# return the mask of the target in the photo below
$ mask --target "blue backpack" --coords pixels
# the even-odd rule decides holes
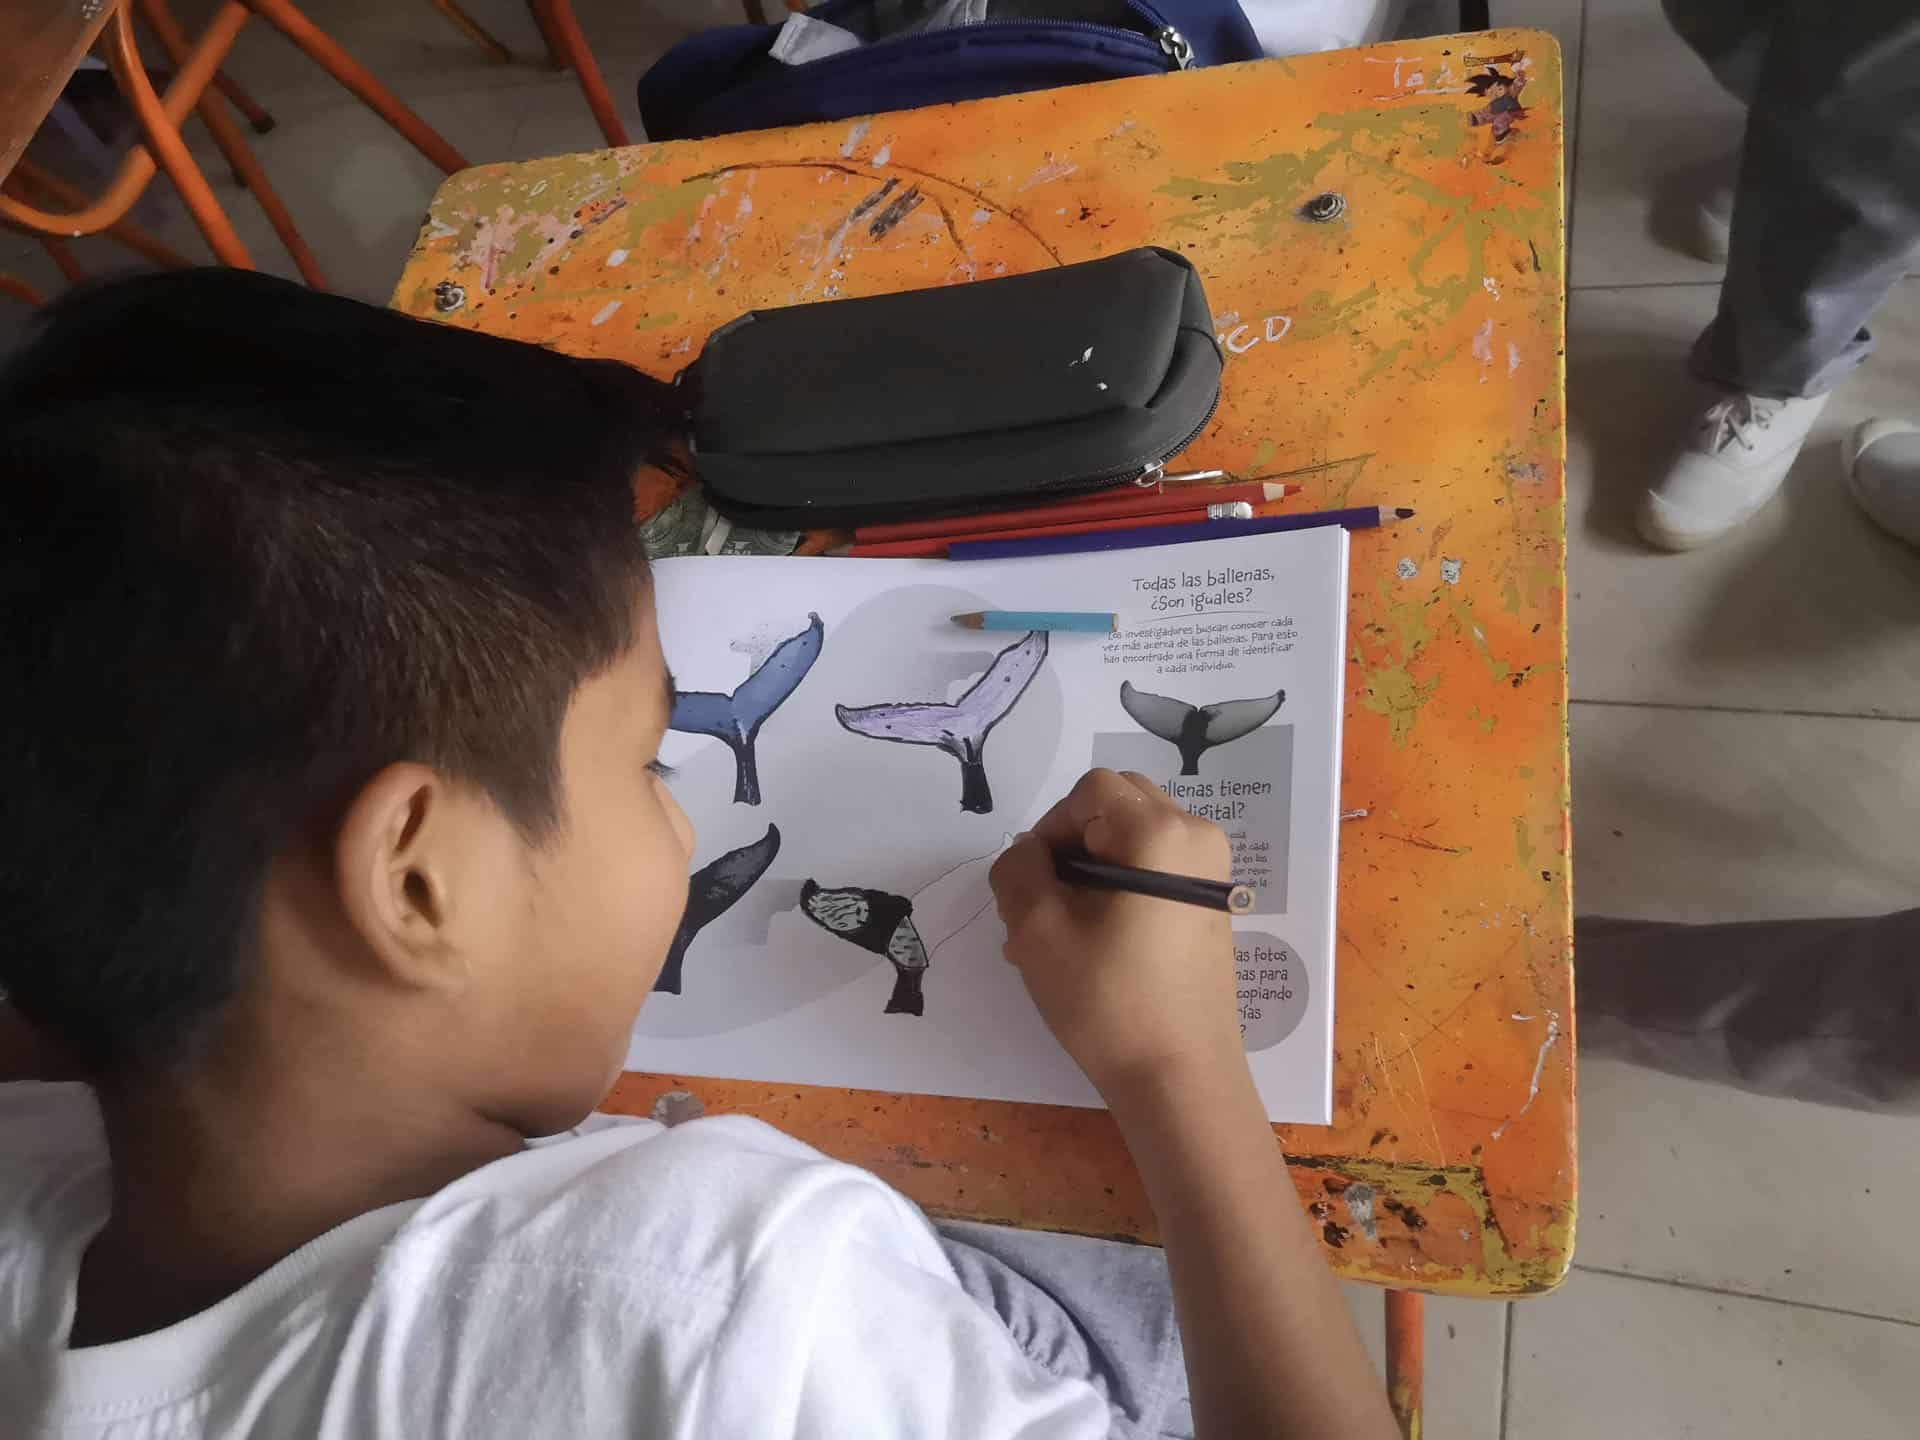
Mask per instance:
[[[1262,54],[1252,28],[1236,0],[992,0],[985,21],[922,33],[896,34],[924,11],[922,0],[826,0],[806,14],[848,31],[862,41],[862,47],[792,66],[770,56],[780,25],[731,26],[701,32],[677,44],[639,79],[637,100],[647,135],[652,140],[685,139],[864,115],[879,112],[1253,59]]]

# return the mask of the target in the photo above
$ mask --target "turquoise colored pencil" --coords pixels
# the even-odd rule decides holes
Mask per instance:
[[[1098,633],[1112,633],[1116,627],[1116,615],[1112,612],[984,611],[952,615],[952,621],[962,627],[992,631],[1072,631]]]

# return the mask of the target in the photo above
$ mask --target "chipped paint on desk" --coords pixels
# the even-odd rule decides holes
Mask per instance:
[[[444,183],[395,296],[411,312],[675,374],[716,326],[749,309],[988,278],[1160,243],[1183,251],[1203,275],[1228,363],[1219,415],[1184,459],[1303,487],[1290,509],[1377,502],[1415,506],[1413,522],[1354,536],[1342,810],[1366,812],[1342,828],[1334,1125],[1278,1132],[1337,1269],[1351,1277],[1467,1294],[1527,1294],[1556,1284],[1571,1256],[1575,1190],[1565,705],[1563,255],[1558,52],[1545,34],[1507,31],[1080,87],[813,127],[482,167]],[[682,1083],[711,1111],[746,1110],[881,1174],[938,1213],[1149,1239],[1154,1221],[1109,1116],[1070,1109],[626,1075],[609,1103],[640,1114]],[[1485,71],[1489,54],[1526,102],[1497,137],[1467,79]],[[637,497],[644,515],[675,498],[659,483]],[[436,311],[440,286],[459,287],[464,303]]]

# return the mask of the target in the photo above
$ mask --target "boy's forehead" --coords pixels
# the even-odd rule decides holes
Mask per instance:
[[[605,669],[585,680],[575,692],[566,722],[567,728],[631,737],[636,727],[664,724],[671,711],[673,700],[672,681],[662,652],[650,597],[636,603],[631,645]]]
[[[658,628],[653,588],[649,583],[635,600],[634,642],[628,658],[639,671],[637,678],[650,707],[657,707],[665,714],[671,711],[674,698],[674,683],[665,659]]]

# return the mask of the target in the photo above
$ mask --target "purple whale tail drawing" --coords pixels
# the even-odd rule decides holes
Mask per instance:
[[[1035,677],[1048,652],[1047,632],[1035,631],[1001,651],[981,677],[955,703],[888,703],[859,707],[835,706],[840,725],[858,735],[901,743],[934,746],[956,757],[962,773],[961,810],[973,813],[990,813],[994,804],[984,764],[984,745],[993,728],[1010,712]]]

